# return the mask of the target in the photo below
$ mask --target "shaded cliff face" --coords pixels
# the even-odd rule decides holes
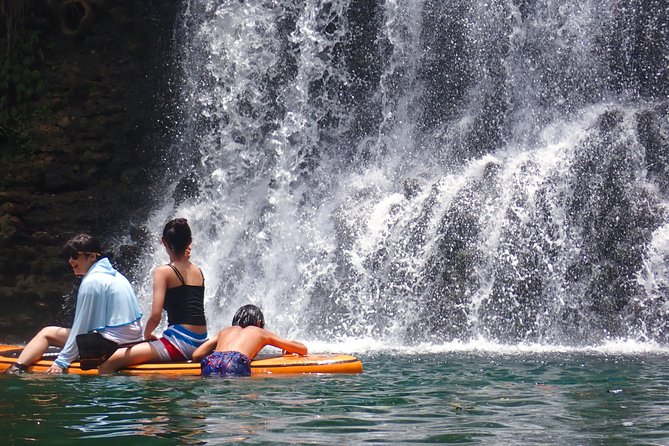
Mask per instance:
[[[133,274],[132,247],[119,245],[111,240],[132,239],[132,221],[143,218],[150,203],[152,178],[161,171],[161,152],[172,118],[169,85],[172,68],[171,54],[173,22],[177,12],[176,2],[126,1],[83,1],[79,2],[35,1],[24,3],[18,31],[31,39],[30,57],[38,90],[31,95],[4,94],[13,104],[4,103],[2,107],[20,111],[21,117],[0,128],[0,304],[4,310],[0,318],[0,341],[25,340],[44,324],[69,324],[77,281],[60,255],[61,245],[76,232],[87,231],[102,236],[118,267],[132,279]],[[3,61],[14,57],[3,44]],[[5,36],[11,21],[4,16]]]

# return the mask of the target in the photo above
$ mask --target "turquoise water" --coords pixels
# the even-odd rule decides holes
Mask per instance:
[[[568,353],[502,355],[459,352],[411,355],[376,354],[360,355],[366,371],[359,375],[305,375],[301,376],[223,379],[136,377],[0,375],[0,444],[70,445],[75,444],[143,444],[363,445],[368,444],[599,445],[669,445],[669,368],[666,355],[644,354],[640,356]]]

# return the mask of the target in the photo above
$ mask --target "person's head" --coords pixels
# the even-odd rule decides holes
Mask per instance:
[[[256,306],[251,304],[247,304],[239,308],[235,314],[232,321],[232,326],[239,326],[243,328],[250,326],[256,326],[260,328],[264,328],[265,323],[264,316],[261,310]]]
[[[66,242],[63,248],[63,253],[71,267],[75,275],[82,276],[86,274],[90,268],[101,256],[101,244],[97,238],[85,233],[82,233],[75,236]]]
[[[170,221],[164,226],[162,238],[163,242],[176,256],[180,257],[184,256],[188,247],[192,242],[192,233],[187,221],[185,218],[177,218]]]

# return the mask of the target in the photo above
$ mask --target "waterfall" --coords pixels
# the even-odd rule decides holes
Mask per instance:
[[[157,239],[164,222],[176,216],[188,217],[194,232],[193,259],[206,273],[206,312],[212,330],[227,325],[237,307],[250,301],[262,307],[271,328],[288,336],[325,341],[370,337],[395,346],[483,339],[501,343],[588,345],[619,339],[667,343],[669,335],[669,49],[669,8],[661,1],[607,0],[190,0],[184,9],[179,30],[181,77],[181,122],[167,157],[173,165],[164,182],[169,193],[146,224],[157,242],[143,254],[140,295],[146,308],[150,303],[150,270],[166,258]]]

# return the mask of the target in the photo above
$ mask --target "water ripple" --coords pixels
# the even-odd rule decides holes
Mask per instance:
[[[78,439],[95,440],[96,444],[217,444],[292,445],[432,444],[436,443],[494,445],[663,444],[669,436],[666,358],[653,357],[623,358],[571,354],[567,355],[487,356],[464,354],[439,354],[408,357],[377,354],[363,358],[367,370],[362,375],[332,375],[229,379],[195,379],[112,377],[48,377],[33,375],[18,377],[0,376],[0,431],[8,444],[35,441],[45,445],[69,444]]]

